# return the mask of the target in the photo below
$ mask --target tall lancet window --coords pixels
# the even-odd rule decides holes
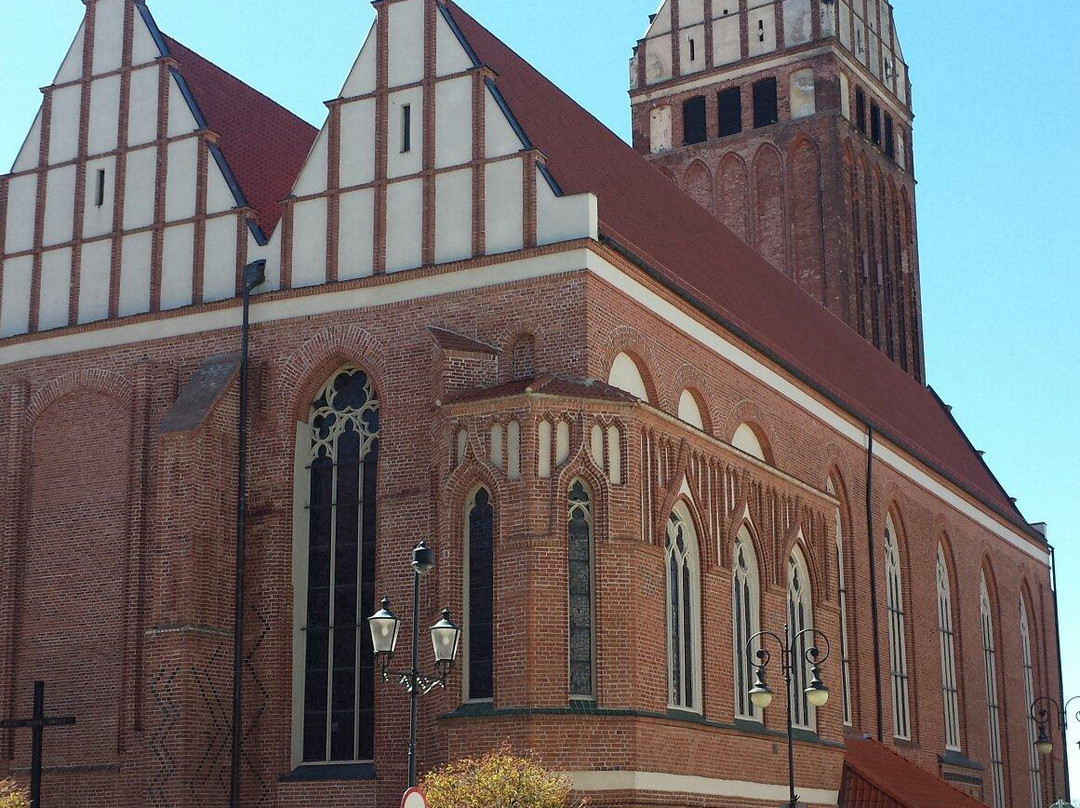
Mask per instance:
[[[812,596],[805,558],[800,548],[796,547],[789,556],[788,573],[788,627],[792,637],[808,629],[813,629]],[[793,670],[791,697],[793,706],[792,717],[794,726],[801,729],[814,730],[816,723],[816,710],[808,701],[804,693],[811,679],[810,664],[806,659],[807,651],[814,646],[813,638],[808,634],[799,638],[794,647]]]
[[[853,721],[852,712],[851,661],[848,624],[848,601],[847,578],[844,544],[844,534],[841,511],[838,506],[835,513],[835,523],[838,603],[840,611],[840,637],[842,688],[842,712],[844,725],[851,726]],[[838,489],[833,479],[829,478],[826,485],[827,492],[838,497]]]
[[[569,623],[569,669],[570,697],[577,699],[592,699],[595,695],[594,643],[593,548],[593,507],[590,492],[581,481],[574,481],[569,494],[568,545]]]
[[[466,615],[465,635],[467,654],[466,685],[466,699],[476,701],[491,700],[494,696],[494,511],[489,492],[484,488],[480,488],[469,503],[466,523],[467,537],[466,570]]]
[[[680,503],[670,515],[666,532],[666,564],[667,568],[669,705],[679,709],[700,711],[700,649],[698,553],[696,532],[686,506]]]
[[[997,680],[995,642],[992,609],[985,574],[980,578],[980,606],[988,716],[988,728],[989,734],[994,808],[1005,808],[1005,796],[1004,763],[1001,743],[1000,720],[1000,707]]]
[[[753,706],[748,694],[753,685],[754,677],[755,654],[760,647],[760,641],[755,641],[752,647],[748,648],[749,639],[760,631],[760,587],[757,560],[752,537],[745,525],[739,531],[735,541],[733,559],[733,627],[736,718],[761,722],[761,712]]]
[[[939,545],[937,553],[936,572],[939,634],[941,661],[943,705],[946,749],[954,751],[961,751],[960,736],[958,687],[955,657],[955,638],[950,579],[943,547]]]
[[[354,367],[344,367],[325,384],[312,406],[306,432],[310,437],[303,472],[308,475],[306,547],[298,548],[297,563],[307,566],[296,573],[298,693],[302,693],[302,762],[309,763],[372,761],[374,754],[374,667],[370,636],[364,620],[376,609],[374,587],[379,439],[379,400],[368,376]]]
[[[1019,619],[1025,694],[1025,704],[1032,705],[1035,699],[1035,675],[1028,608],[1023,595],[1019,602]],[[1043,804],[1042,793],[1040,756],[1035,746],[1037,738],[1037,728],[1035,722],[1029,715],[1028,722],[1028,741],[1030,786],[1032,808],[1040,808]]]
[[[901,739],[910,739],[911,735],[909,704],[909,680],[906,647],[906,629],[900,556],[895,527],[891,515],[886,518],[885,543],[889,653],[891,690],[893,711],[894,737]]]

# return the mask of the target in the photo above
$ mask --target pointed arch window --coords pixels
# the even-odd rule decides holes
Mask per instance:
[[[591,699],[595,698],[594,565],[593,503],[589,489],[580,481],[574,481],[569,493],[568,549],[569,615],[569,669],[570,697],[576,699]]]
[[[906,646],[906,629],[900,556],[894,522],[890,514],[886,520],[885,541],[888,629],[891,693],[893,710],[894,736],[899,739],[909,740],[911,736],[909,697],[909,679]]]
[[[739,531],[735,541],[733,557],[733,623],[736,718],[758,722],[762,720],[761,711],[753,706],[748,694],[753,685],[754,677],[755,655],[760,646],[760,641],[748,648],[749,639],[760,631],[760,582],[756,554],[753,540],[748,528],[744,526]]]
[[[1000,723],[1000,706],[997,682],[995,642],[992,609],[985,574],[980,578],[980,608],[987,703],[994,808],[1005,808],[1004,762],[1002,753]]]
[[[296,694],[300,729],[293,756],[303,763],[366,762],[374,758],[374,662],[370,637],[363,622],[375,609],[375,560],[380,400],[369,378],[361,369],[346,367],[338,371],[320,390],[301,433],[303,442],[297,454],[298,478],[297,489],[307,493],[306,519],[298,512],[300,542],[295,555],[296,616]]]
[[[1035,676],[1028,607],[1022,595],[1019,602],[1019,619],[1025,694],[1025,704],[1032,705],[1035,700]],[[1036,748],[1037,728],[1034,719],[1028,716],[1029,778],[1032,808],[1039,808],[1043,805],[1040,756]]]
[[[666,556],[668,632],[669,703],[672,708],[700,711],[700,647],[698,555],[696,531],[685,505],[678,504],[669,518],[666,533]]]
[[[959,700],[957,676],[955,660],[955,639],[950,577],[943,547],[939,545],[937,553],[936,571],[939,636],[941,659],[943,703],[946,749],[960,752]]]
[[[787,597],[788,607],[788,625],[791,638],[813,627],[812,596],[805,557],[800,548],[796,547],[789,556]],[[810,635],[804,635],[795,643],[791,689],[793,726],[812,731],[816,726],[816,710],[808,701],[804,692],[811,678],[810,665],[806,660],[807,652],[814,644]]]
[[[494,699],[494,510],[490,493],[486,488],[479,488],[469,503],[466,521],[467,547],[465,570],[466,598],[466,619],[465,631],[467,660],[466,677],[466,700],[481,701]]]
[[[851,661],[848,624],[848,601],[847,578],[844,544],[844,534],[841,509],[837,507],[835,514],[835,523],[838,601],[840,612],[840,638],[842,685],[842,711],[843,721],[846,726],[851,726],[853,722],[853,706],[851,681]],[[829,478],[826,485],[827,492],[838,497],[838,488],[833,479]]]

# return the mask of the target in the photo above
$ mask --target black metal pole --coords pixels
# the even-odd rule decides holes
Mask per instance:
[[[883,695],[881,657],[881,644],[879,614],[875,532],[873,510],[873,466],[874,428],[868,426],[868,439],[866,463],[866,514],[870,587],[870,607],[874,653],[873,657],[875,676],[876,724],[878,743],[884,743]]]
[[[31,784],[30,791],[30,808],[41,808],[41,796],[43,757],[44,713],[44,689],[45,685],[43,681],[36,681],[34,685],[33,706],[33,720],[36,722],[32,728]]]
[[[790,635],[790,627],[785,624],[785,646],[782,651],[781,657],[785,683],[786,705],[786,724],[788,755],[789,781],[790,800],[789,804],[790,808],[797,808],[798,802],[795,785],[794,742],[792,708],[792,673],[793,669],[791,657],[792,653],[792,641]]]
[[[242,692],[244,636],[243,632],[245,593],[247,481],[248,407],[248,377],[250,330],[250,301],[252,290],[265,281],[265,261],[257,261],[246,266],[243,271],[240,376],[238,430],[238,478],[236,502],[236,531],[234,600],[233,694],[232,715],[230,808],[241,808],[241,773],[243,696]]]
[[[1060,618],[1058,595],[1056,556],[1055,548],[1048,544],[1051,562],[1051,571],[1054,608],[1058,677],[1059,696],[1061,703],[1065,704],[1060,717],[1062,741],[1063,742],[1062,755],[1064,783],[1064,790],[1066,802],[1071,803],[1071,792],[1067,732],[1067,716],[1068,704],[1065,699],[1062,662],[1061,643]]]
[[[409,772],[408,777],[408,788],[414,788],[417,784],[417,767],[416,752],[418,728],[419,672],[419,640],[420,602],[420,582],[421,574],[419,570],[414,570],[413,595],[412,654],[410,700]]]

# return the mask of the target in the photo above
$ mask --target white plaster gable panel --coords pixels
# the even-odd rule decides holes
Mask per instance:
[[[29,256],[5,260],[2,265],[3,281],[0,287],[0,338],[25,333],[29,330],[29,315],[31,291],[31,280],[33,268],[33,258]]]
[[[150,311],[150,287],[152,244],[152,237],[149,232],[123,237],[120,280],[119,315],[126,316]]]
[[[419,180],[411,180],[392,184],[388,187],[387,200],[386,271],[391,272],[419,267],[422,262],[422,223],[423,183]]]
[[[83,71],[83,55],[85,36],[85,20],[80,26],[76,35],[54,79],[54,84],[61,84],[81,79]]]
[[[680,66],[681,74],[687,75],[703,71],[706,67],[704,25],[701,24],[683,28],[680,35]]]
[[[486,141],[486,157],[491,158],[515,154],[523,149],[524,145],[498,103],[490,88],[485,91]]]
[[[126,175],[124,199],[124,217],[123,224],[125,231],[148,226],[153,223],[155,194],[157,185],[157,154],[155,149],[143,149],[130,152],[127,156]],[[93,192],[93,181],[89,184]]]
[[[468,76],[456,79],[440,82],[435,85],[436,101],[435,106],[436,112],[435,163],[438,168],[459,165],[469,162],[472,157],[473,141],[473,110],[472,105],[473,81]]]
[[[292,284],[293,288],[320,285],[326,283],[327,203],[325,197],[296,203],[294,207],[294,230]]]
[[[375,122],[375,102],[372,98],[360,101],[342,104],[341,112],[340,182],[343,188],[369,183],[374,180],[375,166],[374,146]]]
[[[328,163],[328,133],[325,125],[317,137],[312,149],[294,186],[294,195],[301,196],[322,193],[327,189]]]
[[[805,43],[810,41],[812,36],[812,13],[810,0],[784,0],[783,8],[784,24],[784,41],[786,47]]]
[[[211,156],[208,161],[207,182],[207,210],[210,214],[233,210],[237,205],[237,200],[222,171],[216,160]]]
[[[684,29],[690,26],[702,23],[704,20],[704,4],[703,0],[680,0],[679,9],[679,19],[680,27]]]
[[[421,86],[393,93],[389,96],[388,113],[388,176],[392,178],[418,173],[422,169],[424,124],[423,120],[424,90]]]
[[[197,131],[198,125],[195,117],[174,75],[170,73],[169,84],[168,119],[167,131],[169,137],[176,137]]]
[[[29,132],[13,164],[12,172],[19,172],[34,169],[40,164],[41,114],[40,108]]]
[[[851,12],[850,5],[844,1],[839,4],[839,33],[841,44],[850,50],[852,45],[851,36]]]
[[[41,284],[38,317],[38,326],[41,331],[61,327],[68,325],[70,295],[72,251],[69,247],[45,252],[42,257]]]
[[[436,13],[436,75],[441,76],[451,75],[469,70],[474,66],[472,59],[460,42],[442,13]]]
[[[372,26],[357,58],[343,86],[340,97],[347,98],[370,94],[374,92],[376,87],[377,27]]]
[[[715,65],[721,65],[733,63],[741,59],[741,34],[739,17],[734,15],[719,18],[714,21],[713,59]]]
[[[670,0],[663,0],[653,18],[649,29],[646,36],[651,37],[661,34],[667,33],[671,31],[671,19]]]
[[[110,283],[112,252],[112,239],[106,239],[85,244],[82,249],[79,283],[78,323],[82,324],[107,319],[109,312]]]
[[[78,146],[81,97],[81,86],[76,85],[55,90],[52,95],[51,122],[49,136],[50,141],[48,159],[50,164],[65,162],[74,159],[78,152]]]
[[[168,228],[164,231],[163,257],[161,281],[160,305],[164,311],[190,305],[192,301],[192,292],[194,257],[194,225],[187,224]]]
[[[84,196],[83,227],[82,237],[89,238],[105,235],[113,229],[113,220],[116,171],[115,158],[111,156],[88,162],[86,168],[86,192]],[[98,194],[99,172],[104,172],[103,192],[100,206],[98,202]]]
[[[653,108],[650,114],[650,150],[654,154],[670,150],[673,144],[672,123],[672,108],[668,105]]]
[[[587,193],[558,197],[552,189],[538,167],[536,181],[537,195],[537,236],[538,244],[545,245],[578,238],[598,238],[598,212],[597,199],[593,194]]]
[[[838,25],[837,17],[838,13],[838,4],[834,3],[822,3],[820,12],[821,24],[821,34],[822,38],[836,36]]]
[[[389,66],[388,77],[390,86],[395,87],[419,81],[423,78],[424,48],[424,0],[404,0],[404,2],[389,4],[385,7],[389,15]]]
[[[253,250],[249,250],[249,261],[261,258],[266,259],[266,281],[259,291],[273,291],[281,288],[281,247],[282,229],[279,225],[270,236],[268,243],[264,246],[260,246]]]
[[[812,67],[794,72],[790,80],[790,91],[789,95],[792,118],[796,119],[816,114],[816,99],[815,76]]]
[[[5,249],[9,254],[31,249],[34,245],[34,236],[37,186],[38,180],[35,174],[10,178],[8,188],[7,220],[5,224]]]
[[[748,11],[749,27],[749,55],[755,56],[771,52],[776,49],[776,32],[774,7],[772,3]]]
[[[370,276],[373,271],[374,231],[374,191],[370,188],[341,195],[339,208],[340,216],[338,255],[338,275],[341,280]]]
[[[439,175],[436,182],[436,227],[435,260],[437,264],[466,259],[472,256],[472,182],[473,172],[470,168],[445,174]]]
[[[162,55],[141,13],[135,13],[134,18],[132,52],[132,64],[137,65],[153,62]]]
[[[841,113],[846,120],[851,120],[851,114],[850,85],[850,81],[846,73],[840,72],[839,76],[840,80],[841,96]]]
[[[187,219],[193,217],[195,213],[198,152],[199,145],[196,139],[191,138],[168,144],[168,171],[166,181],[166,220],[173,221]]]
[[[159,69],[155,66],[133,71],[131,75],[129,120],[128,127],[128,142],[130,146],[144,145],[157,139],[158,93]]]
[[[876,33],[869,34],[869,65],[873,74],[877,77],[881,79],[880,48],[880,40]]]
[[[211,220],[207,223],[206,231],[204,277],[203,286],[203,300],[209,302],[236,297],[237,270],[236,247],[237,227],[236,218],[231,215]]]
[[[94,80],[91,86],[90,105],[90,119],[88,143],[88,153],[92,155],[102,154],[117,149],[121,80],[119,76],[112,76]],[[54,117],[54,133],[57,122]]]
[[[125,0],[97,0],[95,4],[93,71],[94,75],[98,75],[116,70],[121,67],[123,54],[124,15]]]
[[[646,83],[651,85],[665,81],[672,77],[672,58],[670,33],[665,35],[648,39],[645,44],[645,65]]]
[[[47,246],[72,241],[74,218],[74,203],[76,180],[76,168],[72,165],[48,171],[46,189],[46,204],[43,237],[43,244]]]
[[[524,244],[523,189],[523,164],[521,159],[512,159],[487,164],[485,184],[486,200],[486,253],[492,254],[522,249]]]

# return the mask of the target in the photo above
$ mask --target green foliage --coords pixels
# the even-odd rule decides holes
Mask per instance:
[[[29,797],[26,791],[18,786],[13,780],[0,780],[0,808],[27,808],[29,805]]]
[[[569,778],[551,773],[541,766],[535,758],[516,756],[505,746],[477,759],[467,759],[449,764],[427,775],[421,784],[431,808],[584,808],[585,801],[571,803],[571,784]]]

